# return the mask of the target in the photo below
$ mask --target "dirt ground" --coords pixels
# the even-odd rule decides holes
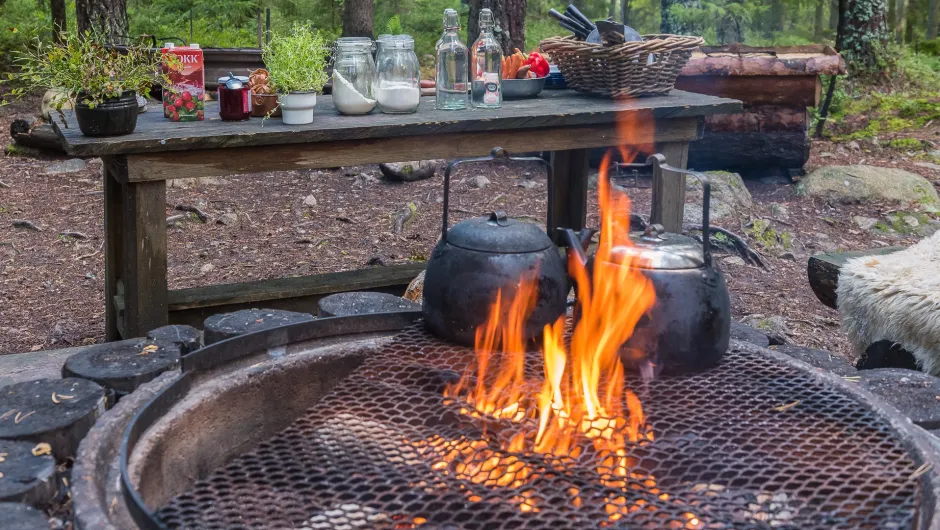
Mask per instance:
[[[167,216],[185,216],[168,230],[170,289],[301,275],[425,260],[440,234],[442,173],[427,181],[401,184],[384,181],[375,165],[327,171],[296,171],[206,179],[167,189]],[[103,340],[103,211],[99,160],[87,160],[87,167],[72,173],[48,174],[45,168],[65,157],[0,156],[0,315],[0,354],[94,343]],[[836,312],[818,303],[806,280],[806,260],[811,254],[829,249],[850,250],[915,242],[910,237],[881,242],[854,226],[852,215],[876,216],[890,207],[831,204],[796,196],[793,183],[747,181],[757,207],[751,212],[744,212],[736,225],[721,225],[741,236],[747,223],[759,217],[771,220],[775,229],[793,234],[792,256],[777,257],[778,250],[761,251],[771,268],[767,271],[720,257],[730,287],[734,317],[783,315],[793,342],[850,355]],[[539,166],[518,164],[484,164],[465,169],[456,174],[452,202],[454,221],[498,208],[513,216],[545,220],[545,173]],[[823,142],[815,144],[808,170],[821,165],[856,163],[903,167],[939,182],[940,172],[913,165],[907,157],[877,150],[866,152]],[[32,113],[34,101],[0,108],[0,144],[9,142],[6,132],[12,119]],[[646,215],[649,210],[649,189],[630,190],[636,212]],[[205,223],[174,208],[178,205],[195,206],[210,215]],[[415,212],[400,234],[394,231],[395,218],[410,208]],[[787,205],[788,220],[776,218],[770,203]],[[592,190],[589,225],[596,226],[596,196]],[[30,221],[42,231],[13,227],[15,219]],[[479,189],[477,176],[483,176],[490,182]]]

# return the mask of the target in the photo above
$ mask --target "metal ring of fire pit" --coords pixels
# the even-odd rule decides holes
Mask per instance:
[[[124,499],[130,514],[139,527],[144,530],[167,530],[166,526],[148,508],[131,480],[128,470],[128,459],[143,433],[153,425],[190,391],[197,373],[237,361],[260,350],[275,348],[303,341],[354,334],[401,330],[420,317],[420,311],[398,312],[324,318],[244,335],[221,341],[186,355],[181,360],[182,375],[161,391],[135,414],[124,434],[120,448],[120,470]]]
[[[409,316],[384,316],[376,320],[331,319],[296,325],[237,338],[204,350],[201,355],[190,355],[184,369],[184,375],[166,389],[138,413],[126,431],[120,454],[121,473],[127,505],[138,525],[146,530],[168,528],[157,515],[149,510],[133,484],[128,471],[128,460],[140,436],[183,397],[200,369],[205,370],[236,360],[252,351],[273,347],[311,338],[357,332],[402,329],[416,314]],[[809,376],[809,380],[847,396],[876,421],[893,431],[886,434],[896,441],[917,468],[912,475],[916,477],[918,495],[914,507],[916,514],[909,527],[920,529],[940,530],[940,513],[937,508],[940,491],[940,455],[926,433],[912,424],[897,411],[869,393],[829,373],[825,373],[779,353],[742,344],[737,342],[732,348],[742,355],[742,351],[756,355],[755,359],[766,364],[769,360],[781,370],[786,369],[798,376]],[[405,345],[424,336],[413,327],[403,333]],[[628,518],[613,526],[617,528],[631,528]],[[441,352],[451,347],[431,345],[430,351]],[[772,528],[769,524],[746,528]],[[330,400],[326,401],[325,409],[330,410]],[[736,389],[720,389],[733,394]],[[798,528],[793,526],[784,525],[779,528]],[[721,528],[739,528],[740,526],[724,526]],[[773,498],[765,503],[774,504]],[[790,405],[784,405],[782,409],[787,410]],[[403,345],[396,352],[401,353]]]

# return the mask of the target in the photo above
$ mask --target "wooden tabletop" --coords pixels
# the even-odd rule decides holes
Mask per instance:
[[[65,112],[67,127],[58,118],[53,120],[56,130],[63,138],[66,152],[73,156],[103,156],[221,148],[291,144],[484,131],[589,125],[612,124],[620,113],[650,112],[652,118],[661,119],[690,117],[741,111],[741,102],[734,100],[675,90],[668,95],[619,101],[590,97],[570,91],[546,91],[537,98],[505,102],[500,110],[443,111],[434,109],[434,98],[422,98],[418,112],[404,115],[383,114],[377,111],[365,116],[341,116],[335,109],[331,96],[318,96],[313,124],[297,126],[285,125],[278,117],[262,121],[259,117],[243,122],[224,122],[219,119],[217,103],[207,102],[205,113],[207,120],[199,122],[171,122],[163,116],[161,107],[151,104],[147,112],[140,114],[135,132],[124,136],[97,138],[82,135],[71,112]]]

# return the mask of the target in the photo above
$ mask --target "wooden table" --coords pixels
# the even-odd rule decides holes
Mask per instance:
[[[554,174],[553,204],[548,207],[550,226],[583,227],[586,214],[588,149],[618,144],[615,120],[635,118],[654,125],[653,137],[644,139],[677,167],[686,167],[689,142],[701,138],[704,115],[741,110],[738,101],[678,91],[665,96],[618,102],[586,97],[567,91],[545,91],[540,98],[507,102],[499,111],[435,111],[432,98],[423,98],[418,113],[406,115],[339,116],[329,96],[320,96],[313,125],[289,126],[276,119],[232,123],[219,121],[215,104],[207,104],[205,122],[174,123],[164,119],[158,107],[140,115],[136,132],[122,137],[94,138],[81,135],[72,114],[66,113],[68,127],[55,123],[68,155],[102,158],[105,195],[106,301],[106,339],[140,336],[169,322],[169,312],[174,312],[174,321],[192,321],[245,304],[295,308],[332,292],[380,288],[405,284],[420,270],[422,264],[263,281],[169,291],[167,285],[166,180],[429,159],[447,159],[488,154],[496,145],[513,152],[551,151]],[[652,218],[673,231],[681,227],[685,187],[681,180],[654,183]]]

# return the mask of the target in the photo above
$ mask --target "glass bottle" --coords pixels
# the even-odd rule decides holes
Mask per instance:
[[[374,94],[380,110],[385,113],[396,114],[412,113],[417,111],[420,101],[420,68],[417,56],[414,51],[414,41],[410,36],[400,35],[382,41],[378,53],[377,70],[374,87]]]
[[[354,37],[341,38],[336,41],[334,60],[332,98],[337,110],[342,114],[349,115],[356,115],[367,114],[375,107],[376,103],[372,91],[376,68],[372,55],[372,40],[368,38]]]
[[[443,21],[445,29],[443,34],[437,41],[435,45],[435,53],[438,50],[447,32],[448,21],[452,13],[456,16],[456,11],[450,8],[444,10]],[[459,30],[459,23],[458,28]]]
[[[501,47],[493,35],[494,25],[494,19],[491,9],[485,8],[479,13],[479,23],[480,35],[473,45],[471,51],[471,104],[473,108],[484,108],[497,109],[501,107],[502,100],[501,81],[501,63],[503,57]]]
[[[440,43],[437,48],[437,60],[435,89],[436,99],[436,108],[444,110],[462,110],[467,108],[467,92],[469,51],[461,41],[458,33],[460,28],[458,15],[456,11],[448,8],[445,12],[444,22],[445,30]]]

